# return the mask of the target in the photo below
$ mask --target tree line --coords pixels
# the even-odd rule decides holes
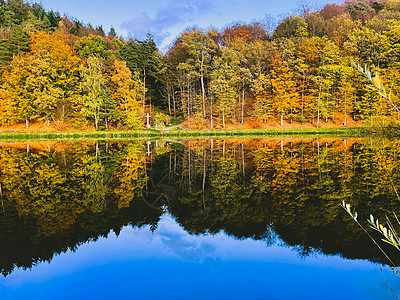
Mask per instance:
[[[219,31],[194,29],[184,32],[162,58],[167,65],[165,69],[165,92],[170,112],[171,100],[173,113],[182,112],[194,122],[206,122],[208,126],[226,127],[226,123],[238,123],[275,120],[280,126],[287,122],[311,123],[318,127],[321,122],[332,122],[347,125],[348,119],[373,121],[376,117],[384,123],[386,119],[399,117],[396,111],[374,91],[368,88],[368,82],[351,64],[352,60],[369,66],[374,72],[378,72],[387,80],[386,84],[393,87],[392,94],[398,94],[399,81],[398,70],[399,54],[397,50],[399,44],[400,18],[400,1],[378,1],[360,2],[348,1],[341,5],[335,4],[328,4],[319,11],[310,12],[305,4],[303,12],[299,15],[287,17],[270,33],[265,22],[254,22],[250,24],[236,24]]]
[[[107,35],[101,26],[95,28],[52,11],[46,11],[40,4],[30,4],[21,0],[0,1],[0,125],[9,125],[24,122],[28,128],[32,120],[41,120],[62,129],[69,123],[78,128],[87,125],[99,128],[121,127],[136,129],[144,126],[144,114],[150,113],[154,124],[163,125],[175,121],[186,121],[189,127],[225,128],[229,124],[245,124],[260,127],[265,123],[287,124],[295,122],[317,126],[324,122],[348,125],[349,120],[387,123],[400,120],[398,113],[373,90],[368,88],[368,82],[351,64],[352,60],[369,66],[373,72],[378,72],[395,95],[399,94],[400,28],[400,1],[348,1],[343,4],[328,4],[318,11],[311,11],[306,4],[299,15],[287,16],[273,31],[265,20],[248,24],[236,23],[221,30],[192,28],[182,33],[165,53],[160,53],[150,33],[144,40],[133,39],[123,40],[112,27]]]
[[[89,123],[97,129],[101,127],[106,128],[113,125],[137,128],[142,127],[143,100],[146,96],[145,79],[141,68],[148,68],[148,79],[151,83],[152,70],[149,61],[158,55],[157,48],[150,34],[144,41],[132,40],[127,42],[117,36],[113,27],[106,37],[102,27],[94,27],[70,19],[52,11],[47,12],[38,4],[31,4],[20,0],[0,1],[0,63],[1,67],[0,108],[0,125],[9,125],[24,122],[28,128],[32,120],[45,121],[48,125],[52,122],[62,130],[67,123],[74,123],[78,128]]]

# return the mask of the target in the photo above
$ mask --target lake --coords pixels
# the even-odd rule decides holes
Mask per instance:
[[[357,209],[359,222],[367,228],[370,213],[383,222],[387,216],[394,221],[393,212],[400,212],[400,204],[394,189],[400,188],[400,140],[364,138],[285,138],[287,139],[198,140],[43,142],[0,143],[0,299],[228,299],[395,299],[391,289],[400,296],[400,278],[392,272],[391,265],[371,240],[340,206],[343,200]],[[388,245],[380,243],[396,265],[400,265],[400,253]],[[378,241],[382,238],[368,228],[371,235]]]

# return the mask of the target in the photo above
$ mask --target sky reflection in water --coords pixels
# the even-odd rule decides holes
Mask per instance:
[[[75,253],[70,252],[57,256],[49,263],[41,263],[27,271],[17,269],[8,277],[0,279],[0,299],[107,299],[111,298],[138,299],[216,299],[220,298],[241,299],[245,298],[262,299],[394,299],[383,277],[389,281],[392,288],[400,293],[400,281],[387,267],[381,275],[380,266],[367,261],[357,260],[345,260],[337,256],[313,255],[306,258],[300,258],[297,252],[282,245],[280,241],[269,247],[265,241],[238,240],[222,233],[215,235],[192,236],[185,231],[168,215],[164,215],[157,230],[152,234],[148,226],[141,228],[125,227],[117,238],[114,233],[110,233],[107,239],[101,237],[98,241],[80,246]]]

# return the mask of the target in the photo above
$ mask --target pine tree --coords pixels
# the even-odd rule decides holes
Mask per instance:
[[[24,31],[21,25],[14,25],[11,34],[11,41],[10,48],[13,55],[17,55],[20,53],[24,53],[29,52],[30,47],[30,43],[29,38],[25,32]]]
[[[0,69],[9,64],[11,57],[10,47],[7,39],[1,39],[0,42]]]

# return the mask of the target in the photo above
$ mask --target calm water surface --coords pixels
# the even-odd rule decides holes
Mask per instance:
[[[360,139],[309,139],[226,140],[129,142],[94,141],[78,143],[20,143],[0,145],[0,272],[0,299],[107,299],[112,298],[135,299],[374,299],[394,299],[389,286],[400,295],[400,278],[395,276],[383,256],[340,206],[342,199],[356,207],[362,222],[372,213],[382,220],[400,207],[392,186],[400,188],[399,141]],[[396,264],[400,263],[399,254],[386,247]]]

